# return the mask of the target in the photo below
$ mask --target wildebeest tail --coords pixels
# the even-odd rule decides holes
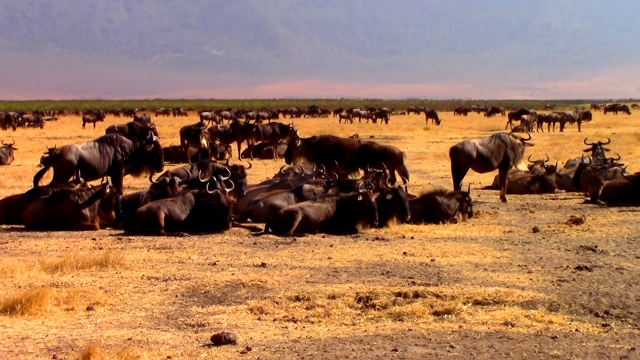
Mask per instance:
[[[37,172],[34,177],[33,182],[33,186],[35,187],[39,186],[40,181],[46,172],[48,171],[52,164],[50,163],[43,164],[45,166]]]
[[[399,167],[398,169],[398,173],[399,173],[402,179],[405,184],[409,182],[409,171],[406,165],[406,156],[404,152],[402,152],[402,162]]]

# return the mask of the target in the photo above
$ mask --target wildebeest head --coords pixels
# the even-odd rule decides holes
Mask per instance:
[[[376,194],[376,201],[378,212],[379,227],[387,226],[391,220],[395,218],[400,220],[402,222],[408,222],[410,218],[410,212],[407,194],[402,186],[392,186],[382,190]]]
[[[606,157],[606,152],[611,150],[603,146],[610,144],[611,140],[607,136],[607,142],[597,141],[599,142],[587,142],[588,137],[583,140],[585,145],[589,145],[590,147],[583,150],[583,152],[591,152],[592,159],[598,159]]]
[[[139,146],[127,160],[127,173],[135,176],[139,176],[145,173],[149,173],[151,178],[153,174],[162,172],[164,168],[164,160],[163,149],[159,142],[154,142],[149,144]]]
[[[154,181],[150,175],[149,179],[151,182],[147,195],[150,200],[153,201],[157,199],[167,198],[176,196],[180,192],[181,188],[181,179],[178,177],[163,177],[158,179]]]
[[[545,172],[546,168],[547,167],[546,162],[550,160],[548,156],[546,156],[546,160],[541,160],[543,159],[531,161],[531,155],[529,155],[528,159],[527,159],[530,164],[528,165],[528,169],[529,173],[534,174],[541,174]]]
[[[289,140],[287,148],[285,152],[285,160],[286,164],[291,165],[296,165],[301,162],[302,152],[302,140],[298,137],[294,137]]]
[[[121,216],[120,195],[117,189],[109,182],[109,181],[98,186],[102,187],[93,195],[101,199],[98,211],[98,215],[101,225],[108,226],[112,226],[117,223],[121,223]]]

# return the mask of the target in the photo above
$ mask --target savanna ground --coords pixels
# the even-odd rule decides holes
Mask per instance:
[[[498,192],[478,189],[491,183],[495,174],[469,174],[464,183],[472,183],[476,217],[458,225],[403,225],[365,231],[355,236],[255,237],[247,230],[235,228],[222,234],[181,237],[131,237],[116,229],[93,232],[25,232],[19,227],[0,228],[0,330],[0,359],[57,359],[330,358],[595,358],[637,358],[640,341],[640,299],[638,234],[640,214],[636,208],[589,206],[578,193],[528,196],[511,195],[507,204],[499,202]],[[462,139],[487,135],[504,129],[506,117],[485,118],[475,114],[459,118],[446,111],[442,126],[426,125],[423,116],[394,116],[390,125],[368,124],[338,125],[335,119],[293,119],[302,136],[329,133],[345,136],[355,134],[404,149],[411,174],[410,192],[417,193],[437,187],[451,188],[448,148]],[[563,133],[532,133],[535,146],[527,150],[526,156],[563,161],[581,154],[585,136],[592,140],[611,138],[610,148],[621,155],[631,172],[638,171],[640,112],[630,116],[594,114],[594,121],[584,124],[582,134],[572,125]],[[40,130],[25,129],[0,134],[5,141],[16,140],[16,159],[12,165],[0,168],[0,197],[28,190],[44,147],[90,140],[102,135],[109,124],[127,121],[109,116],[106,122],[82,131],[79,116],[66,116]],[[194,113],[188,118],[154,118],[164,145],[177,144],[180,126],[198,121]],[[253,184],[274,174],[284,161],[254,161],[248,180]],[[223,330],[239,334],[238,346],[210,347],[210,335]],[[149,180],[125,178],[126,192],[146,189]]]

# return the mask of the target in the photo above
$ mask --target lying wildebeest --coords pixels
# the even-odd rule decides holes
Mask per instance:
[[[209,179],[205,188],[190,190],[175,197],[163,199],[151,202],[139,208],[133,216],[130,225],[124,230],[130,234],[165,235],[172,232],[217,232],[230,229],[232,221],[232,207],[228,192],[233,188],[225,188],[222,179],[218,177]]]
[[[229,124],[219,125],[215,125],[208,128],[209,136],[211,142],[217,141],[223,144],[231,144],[235,141],[237,143],[238,153],[238,158],[241,159],[241,145],[245,140],[250,148],[257,141],[255,140],[260,138],[260,131],[257,125],[236,121]]]
[[[630,175],[626,175],[621,178],[605,181],[600,196],[600,200],[608,205],[617,205],[640,206],[640,173],[637,172]]]
[[[86,123],[93,123],[93,127],[95,130],[96,124],[98,121],[103,122],[105,118],[105,112],[102,110],[99,110],[95,111],[91,114],[84,114],[82,117],[82,129],[86,129],[85,128]]]
[[[12,143],[6,144],[2,140],[2,145],[0,148],[0,165],[9,165],[13,162],[14,158],[14,151],[19,149],[12,146],[15,144],[15,139]]]
[[[108,182],[95,187],[71,189],[67,188],[56,191],[49,196],[40,198],[32,202],[24,211],[22,215],[25,227],[32,230],[98,230],[104,227],[110,227],[116,225],[120,218],[119,195],[117,190]]]
[[[229,161],[224,165],[211,160],[203,160],[198,162],[193,163],[165,171],[158,179],[166,177],[175,177],[179,178],[182,184],[186,184],[192,181],[198,181],[203,178],[222,176],[224,180],[229,179],[234,185],[233,190],[228,194],[235,200],[241,198],[244,194],[247,188],[247,170],[253,166],[250,162],[248,167],[237,164],[229,164]]]
[[[42,157],[41,164],[45,166],[35,174],[33,182],[34,187],[39,185],[40,180],[49,168],[53,168],[54,172],[51,184],[67,183],[73,177],[79,180],[79,172],[85,181],[93,181],[108,175],[119,194],[123,194],[123,179],[125,175],[139,176],[145,173],[149,173],[151,178],[154,173],[163,171],[164,164],[162,148],[159,142],[143,143],[135,142],[117,134],[109,134],[92,141],[68,145],[53,149],[49,154]]]
[[[277,235],[286,236],[309,233],[350,234],[358,233],[358,227],[376,227],[378,223],[378,216],[376,203],[373,194],[367,190],[345,194],[331,195],[313,200],[303,202],[288,206],[280,210],[265,226],[264,233],[272,232]]]
[[[415,224],[422,223],[438,224],[447,223],[455,223],[466,220],[473,217],[473,206],[471,196],[470,185],[467,191],[459,191],[461,190],[450,191],[443,189],[434,190],[423,194],[415,198],[408,200],[410,212],[410,222]]]
[[[269,142],[264,141],[254,145],[253,147],[250,147],[242,151],[242,158],[246,158],[271,159],[275,159],[273,151],[273,144]],[[288,141],[279,141],[276,146],[276,150],[277,158],[281,158],[285,156],[285,152],[286,152]]]
[[[461,190],[461,184],[469,169],[471,169],[479,173],[485,173],[498,169],[500,180],[500,198],[503,203],[507,201],[506,195],[507,179],[509,170],[514,166],[526,172],[527,168],[523,161],[524,152],[527,146],[533,146],[534,144],[526,142],[531,139],[530,133],[527,139],[519,137],[513,134],[503,133],[496,133],[487,138],[478,138],[465,140],[451,147],[449,153],[454,190]]]
[[[332,135],[321,135],[307,138],[294,138],[290,140],[285,155],[285,163],[296,165],[303,161],[320,166],[321,165],[329,171],[354,173],[361,169],[372,168],[382,170],[388,169],[390,176],[390,184],[396,184],[396,171],[405,185],[409,180],[409,171],[405,164],[405,153],[396,147],[358,139],[344,138]]]
[[[130,225],[134,215],[137,209],[150,202],[162,199],[174,197],[181,191],[181,180],[177,177],[164,177],[152,182],[148,190],[139,191],[132,193],[120,196],[121,209],[122,215],[122,225],[127,229]]]
[[[557,192],[558,187],[556,183],[557,177],[557,165],[547,165],[546,163],[549,159],[548,155],[546,160],[539,160],[531,161],[531,154],[528,159],[530,163],[528,167],[528,171],[522,171],[518,169],[511,169],[508,174],[507,183],[507,194],[532,194],[553,193]],[[488,189],[500,190],[500,182],[499,175],[496,175],[492,184]]]
[[[23,224],[22,214],[27,207],[34,201],[40,198],[48,196],[61,189],[68,188],[74,188],[85,184],[72,182],[71,183],[54,185],[40,186],[30,189],[24,193],[16,194],[8,196],[0,200],[0,224],[18,225]]]
[[[593,203],[597,203],[606,181],[623,178],[625,174],[624,164],[618,163],[620,156],[616,159],[612,158],[600,159],[596,162],[588,163],[583,161],[577,166],[573,179],[573,186],[578,191],[584,191],[589,198],[588,202]]]
[[[306,201],[311,200],[326,192],[326,187],[322,185],[308,184],[302,184],[290,190],[274,190],[261,194],[248,203],[248,204],[235,219],[240,222],[245,222],[249,220],[253,222],[267,222],[281,210],[287,206]]]

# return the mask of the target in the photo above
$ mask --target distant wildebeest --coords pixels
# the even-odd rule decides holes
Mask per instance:
[[[93,123],[93,127],[95,130],[96,124],[98,121],[103,122],[106,116],[104,111],[102,110],[96,110],[91,113],[87,113],[83,114],[82,119],[82,129],[86,129],[85,128],[86,123]]]
[[[325,233],[342,235],[358,233],[358,227],[376,227],[378,223],[378,216],[376,203],[373,194],[367,190],[345,194],[329,195],[313,200],[303,202],[288,206],[282,209],[265,224],[264,233],[270,232],[282,236],[290,236],[295,234],[318,233]]]
[[[441,125],[441,119],[440,119],[436,110],[432,109],[425,109],[424,113],[425,115],[425,119],[427,126],[430,118],[433,125],[434,121],[436,125]]]
[[[471,109],[467,107],[458,107],[454,109],[453,114],[455,116],[468,116],[468,113],[471,112]]]
[[[628,106],[623,104],[616,103],[614,104],[609,104],[604,106],[603,109],[603,113],[606,114],[609,112],[611,112],[615,114],[618,114],[618,112],[622,112],[628,115],[631,115],[631,112]]]
[[[15,144],[15,140],[11,143],[7,144],[6,145],[2,139],[2,147],[0,147],[0,165],[9,165],[13,162],[14,158],[14,151],[18,149],[13,146]]]
[[[410,211],[410,218],[409,222],[417,224],[422,223],[436,224],[449,223],[457,223],[473,217],[473,206],[471,196],[470,185],[467,191],[455,190],[457,191],[449,191],[445,189],[434,190],[423,194],[415,198],[408,200]]]
[[[503,117],[505,114],[505,109],[501,107],[492,106],[488,108],[485,113],[485,117],[492,117],[496,115],[501,114]]]
[[[508,119],[505,128],[505,130],[510,127],[513,128],[513,124],[515,121],[519,121],[522,116],[525,115],[534,115],[538,114],[534,111],[529,109],[521,108],[520,109],[508,113],[507,115]]]
[[[109,134],[92,141],[67,145],[54,149],[41,158],[41,164],[45,166],[35,174],[33,182],[34,187],[38,186],[43,175],[52,167],[54,172],[51,184],[67,183],[73,177],[80,178],[80,173],[85,181],[92,181],[108,176],[112,179],[113,185],[121,195],[123,191],[123,179],[125,175],[139,176],[145,173],[149,173],[151,178],[154,173],[162,171],[164,166],[162,148],[156,137],[150,132],[145,142],[133,141],[117,134]]]
[[[59,190],[46,197],[39,198],[31,203],[24,211],[22,215],[25,227],[32,230],[98,230],[104,227],[111,227],[116,225],[120,218],[119,195],[117,190],[108,182],[95,187]]]
[[[395,146],[385,145],[359,139],[345,138],[332,135],[321,135],[307,138],[294,138],[290,140],[285,155],[285,163],[296,165],[304,161],[310,164],[321,165],[325,167],[327,171],[332,170],[338,172],[354,173],[370,167],[381,170],[389,170],[391,185],[396,184],[396,171],[405,185],[409,180],[409,171],[405,163],[405,154]]]
[[[509,170],[514,166],[522,170],[527,170],[526,166],[523,161],[525,148],[534,144],[528,142],[531,138],[530,133],[527,139],[519,137],[513,134],[503,133],[497,133],[485,138],[467,139],[451,147],[449,153],[454,190],[461,190],[461,184],[469,169],[471,169],[479,173],[485,173],[498,169],[500,180],[500,198],[503,203],[507,201],[506,195],[507,177]]]

